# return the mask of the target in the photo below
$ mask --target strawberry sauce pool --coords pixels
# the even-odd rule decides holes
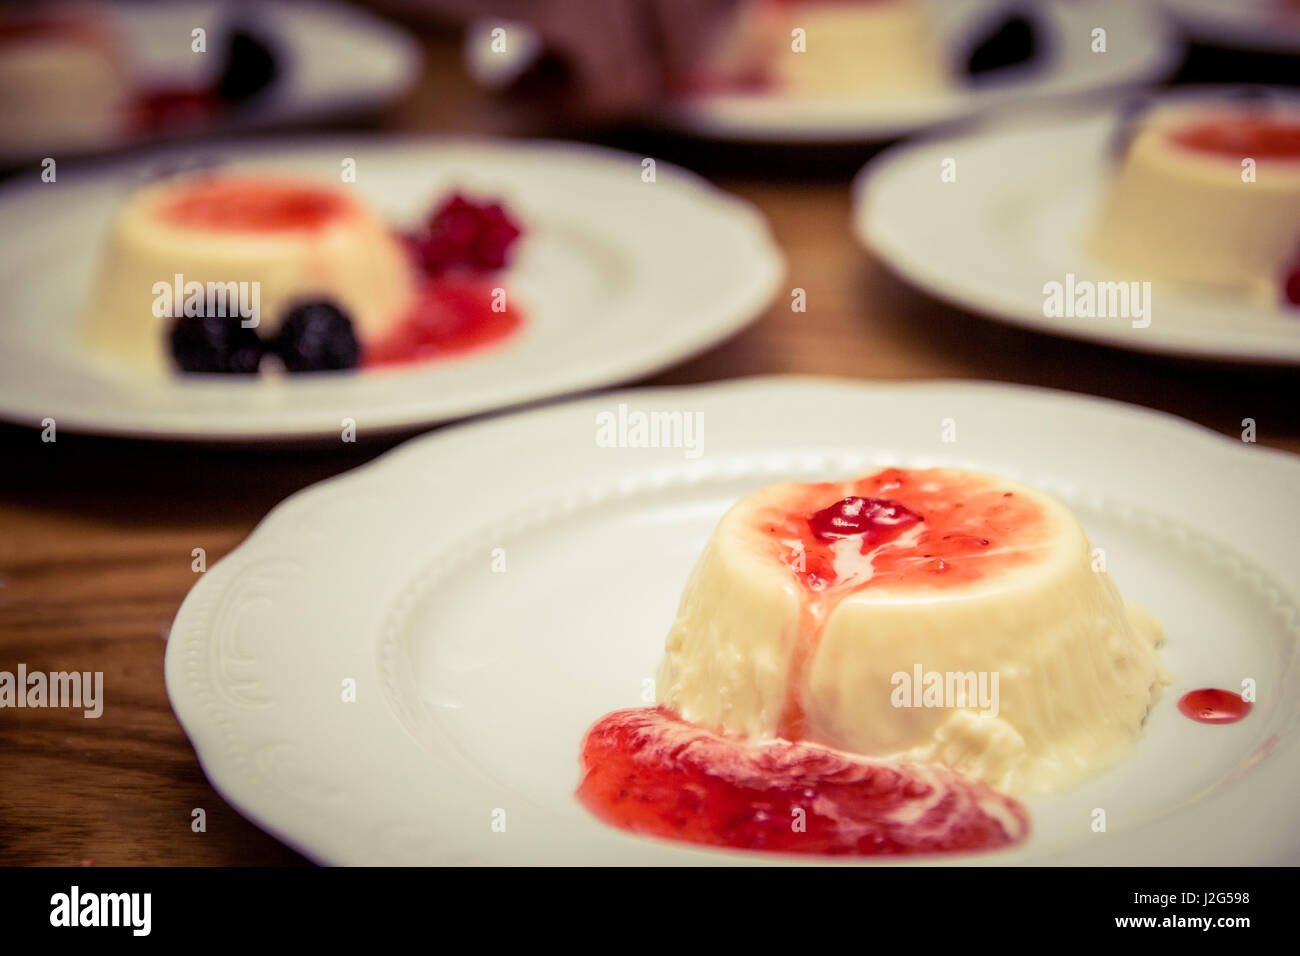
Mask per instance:
[[[614,711],[590,728],[582,744],[583,778],[576,795],[592,813],[606,822],[638,834],[722,847],[805,854],[873,856],[985,851],[1010,846],[1024,839],[1029,831],[1029,815],[1017,801],[941,766],[868,760],[818,746],[780,741],[756,745],[730,739],[682,721],[661,707]]]
[[[1178,708],[1185,716],[1199,723],[1214,724],[1236,723],[1248,715],[1253,705],[1238,694],[1227,690],[1211,688],[1203,688],[1188,692],[1179,699]]]
[[[512,305],[498,279],[523,231],[501,202],[479,202],[454,192],[433,211],[420,231],[400,237],[411,261],[422,278],[417,300],[406,316],[379,340],[367,344],[363,364],[369,367],[401,365],[460,354],[494,344],[516,333],[522,322],[520,311]]]
[[[461,354],[504,340],[516,332],[522,322],[519,310],[510,305],[504,290],[491,281],[465,277],[428,279],[421,289],[416,303],[404,319],[382,337],[366,346],[363,363],[367,367],[390,367]]]

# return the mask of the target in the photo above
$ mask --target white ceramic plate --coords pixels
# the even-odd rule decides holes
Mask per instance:
[[[92,173],[70,172],[52,184],[16,184],[0,192],[0,217],[9,227],[0,239],[0,416],[29,424],[50,417],[67,430],[188,439],[262,439],[339,436],[345,417],[362,433],[432,423],[645,375],[719,342],[756,318],[773,297],[784,262],[758,212],[691,174],[661,162],[654,182],[643,182],[640,156],[573,144],[482,142],[433,138],[385,139],[366,136],[180,153],[170,152]],[[227,381],[216,377],[186,377],[111,364],[86,351],[77,333],[101,237],[117,207],[151,170],[206,157],[237,167],[291,171],[304,176],[337,180],[344,157],[357,160],[357,187],[396,225],[412,226],[449,190],[503,199],[527,229],[516,260],[501,282],[525,314],[523,330],[500,346],[403,369]]]
[[[235,807],[315,860],[340,864],[774,862],[770,856],[708,850],[633,837],[596,821],[575,801],[579,743],[588,725],[610,710],[642,704],[643,680],[653,675],[686,577],[719,516],[740,496],[776,479],[828,480],[884,464],[969,466],[1007,475],[1056,494],[1075,510],[1125,594],[1161,616],[1168,632],[1161,659],[1173,677],[1128,761],[1075,791],[1027,804],[1035,822],[1031,840],[1013,852],[937,860],[990,863],[1249,864],[1300,860],[1294,798],[1300,787],[1300,636],[1296,614],[1300,577],[1295,558],[1300,458],[1226,439],[1167,415],[1065,393],[987,384],[860,385],[822,379],[762,378],[711,386],[618,392],[462,426],[412,441],[369,465],[301,492],[275,509],[243,544],[208,571],[187,596],[171,629],[165,668],[169,698],[211,781]],[[698,458],[683,448],[600,448],[595,441],[597,415],[627,411],[698,413],[704,422]],[[1258,681],[1258,704],[1246,721],[1230,726],[1197,725],[1177,712],[1177,696],[1201,685],[1235,687],[1247,676]],[[957,443],[941,442],[944,418],[955,418]],[[1096,806],[1107,811],[1107,832],[1090,829]],[[355,702],[342,702],[346,681],[355,681]]]
[[[1069,97],[1159,80],[1173,72],[1182,56],[1182,45],[1174,40],[1161,17],[1146,4],[1108,0],[1050,1],[1026,5],[1034,11],[1050,40],[1054,54],[1040,67],[1008,72],[1007,78],[985,86],[958,87],[939,93],[908,96],[860,97],[847,90],[842,97],[821,99],[765,94],[714,94],[692,98],[671,114],[670,125],[693,134],[717,139],[783,142],[822,142],[884,140],[1032,99]],[[954,50],[968,46],[972,29],[995,8],[1008,6],[1001,0],[944,0],[932,3],[938,28]],[[1107,53],[1092,52],[1092,30],[1099,27],[1107,30]],[[810,38],[808,56],[814,55],[815,38]]]
[[[899,274],[938,298],[986,316],[1039,331],[1095,341],[1134,350],[1234,361],[1281,364],[1300,363],[1300,311],[1257,305],[1225,293],[1202,292],[1173,284],[1152,283],[1150,325],[1136,328],[1130,318],[1057,317],[1044,315],[1044,285],[1074,275],[1077,280],[1100,281],[1134,278],[1109,274],[1084,252],[1086,234],[1102,202],[1114,165],[1109,149],[1121,115],[1114,108],[1062,118],[1046,117],[893,148],[866,165],[855,182],[855,230],[861,242]],[[940,182],[941,162],[956,160],[957,182]]]
[[[86,5],[102,12],[118,34],[133,80],[141,86],[173,87],[210,81],[219,61],[223,31],[232,23],[246,23],[276,48],[280,72],[274,84],[256,101],[201,130],[185,129],[186,137],[285,124],[315,122],[377,108],[403,95],[418,77],[422,58],[417,44],[407,31],[362,9],[329,0],[299,0],[245,5],[187,0],[166,3],[133,1]],[[201,26],[208,30],[209,53],[196,55],[191,49],[191,31]],[[139,144],[148,138],[124,133],[99,145],[104,150]],[[13,162],[34,158],[0,143],[0,161]]]
[[[1175,22],[1193,40],[1210,45],[1273,53],[1300,53],[1300,10],[1288,0],[1161,0],[1161,4]]]

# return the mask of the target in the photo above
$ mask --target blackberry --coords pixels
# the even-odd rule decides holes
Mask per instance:
[[[240,103],[250,99],[260,93],[271,84],[278,74],[276,58],[270,46],[248,30],[236,28],[229,33],[226,43],[224,66],[216,87],[217,96],[230,103]]]
[[[181,316],[173,322],[169,334],[172,357],[181,371],[203,373],[256,374],[264,348],[255,330],[244,327],[238,317]]]
[[[966,60],[966,72],[972,76],[980,76],[1012,66],[1029,62],[1040,55],[1041,40],[1036,24],[1029,17],[1019,13],[1012,13],[996,23],[971,50]]]
[[[361,351],[350,318],[331,302],[310,302],[301,304],[292,309],[285,318],[275,339],[273,348],[290,372],[337,370],[353,368],[360,363]]]

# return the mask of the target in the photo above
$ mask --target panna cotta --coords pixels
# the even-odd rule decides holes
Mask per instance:
[[[0,10],[0,153],[16,157],[42,156],[69,150],[94,150],[118,146],[137,137],[176,133],[234,115],[272,85],[280,70],[272,46],[242,26],[219,30],[210,56],[216,68],[210,78],[160,83],[147,79],[152,71],[132,69],[132,31],[123,28],[106,5],[56,2],[29,9]]]
[[[744,741],[800,741],[867,757],[940,765],[1020,797],[1062,789],[1119,761],[1133,745],[1165,678],[1155,650],[1162,637],[1159,621],[1122,597],[1076,519],[1064,505],[1031,487],[995,476],[953,469],[904,470],[890,467],[849,481],[768,486],[741,500],[721,519],[690,577],[668,636],[657,684],[658,704],[688,723]]]
[[[947,56],[926,8],[913,0],[762,0],[744,7],[731,31],[719,45],[710,72],[718,77],[757,78],[791,96],[868,96],[935,91],[950,84]]]
[[[180,372],[254,374],[268,356],[292,373],[347,370],[361,366],[392,366],[457,355],[506,340],[521,326],[521,314],[499,283],[522,231],[500,202],[476,202],[457,192],[443,198],[414,232],[394,232],[347,188],[275,175],[220,173],[169,181],[132,195],[112,224],[82,321],[83,339],[93,352],[141,367],[169,364]]]
[[[1099,263],[1123,277],[1141,280],[1164,280],[1232,292],[1267,307],[1286,302],[1288,282],[1300,260],[1300,107],[1276,102],[1218,100],[1159,106],[1138,120],[1088,240],[1088,253]]]
[[[120,114],[130,95],[127,71],[113,33],[89,8],[55,7],[49,10],[0,12],[0,124],[0,137],[5,152],[15,154],[94,147],[112,139],[119,133]]]
[[[96,352],[139,365],[161,367],[167,365],[169,325],[185,312],[185,303],[211,311],[214,301],[223,313],[270,336],[299,301],[330,301],[345,310],[361,339],[380,336],[397,322],[416,299],[416,279],[406,252],[381,219],[344,187],[270,176],[220,174],[160,183],[130,197],[111,225],[82,321],[84,340]]]

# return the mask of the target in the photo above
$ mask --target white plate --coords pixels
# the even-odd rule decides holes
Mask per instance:
[[[53,184],[15,185],[0,191],[0,217],[8,226],[0,240],[0,416],[28,424],[50,417],[67,430],[189,439],[268,439],[292,436],[338,438],[344,418],[354,420],[359,433],[432,423],[645,375],[715,344],[758,317],[777,290],[784,263],[761,216],[747,204],[668,164],[658,163],[655,182],[643,182],[640,156],[573,144],[484,142],[431,138],[391,139],[366,136],[157,154],[145,162],[127,161],[93,174],[73,170]],[[505,200],[527,229],[516,261],[501,281],[526,315],[521,332],[497,347],[408,368],[232,381],[141,372],[88,355],[76,332],[103,232],[114,212],[150,169],[207,156],[237,167],[280,170],[322,179],[337,179],[343,157],[357,160],[357,188],[395,224],[413,227],[441,195],[453,189]]]
[[[1300,53],[1300,12],[1290,0],[1161,0],[1161,4],[1175,22],[1195,41],[1213,46],[1235,48],[1258,52],[1283,53]]]
[[[1128,349],[1223,360],[1281,364],[1300,363],[1300,312],[1258,305],[1223,293],[1200,292],[1176,285],[1152,282],[1150,326],[1134,327],[1132,319],[1044,316],[1044,284],[1065,281],[1068,273],[1093,282],[1123,278],[1092,262],[1084,250],[1086,233],[1101,204],[1114,167],[1110,149],[1121,114],[1112,108],[1063,118],[1046,117],[893,148],[868,163],[855,182],[855,231],[860,241],[899,274],[936,297],[986,316],[1043,332],[1106,343]],[[957,182],[940,182],[941,163],[948,158],[956,160]]]
[[[1054,54],[1042,65],[986,85],[958,87],[944,92],[912,96],[858,97],[847,91],[842,98],[822,99],[764,94],[716,94],[693,98],[671,113],[669,124],[685,132],[716,139],[781,142],[822,142],[884,140],[1031,99],[1068,97],[1157,81],[1175,70],[1183,52],[1156,11],[1141,3],[1106,0],[1049,0],[1031,6],[1050,39]],[[968,44],[972,28],[994,8],[1007,6],[1000,0],[947,0],[933,4],[937,27],[955,49]],[[1107,31],[1108,48],[1104,54],[1091,51],[1092,31],[1099,26]]]
[[[611,709],[642,704],[643,679],[653,675],[687,574],[718,518],[738,497],[772,480],[841,478],[880,464],[969,466],[1007,475],[1057,494],[1077,513],[1125,594],[1162,617],[1168,632],[1161,660],[1175,679],[1153,710],[1135,752],[1121,766],[1062,796],[1029,802],[1035,832],[1020,849],[960,861],[1143,864],[1300,862],[1300,830],[1293,803],[1300,786],[1300,640],[1294,530],[1300,523],[1300,459],[1212,434],[1171,416],[1060,392],[982,384],[860,385],[820,379],[762,378],[722,385],[618,392],[446,430],[408,443],[368,466],[305,490],[276,508],[241,546],[209,570],[187,596],[171,629],[165,668],[168,696],[211,781],[236,808],[317,861],[340,864],[773,862],[773,857],[709,850],[637,838],[599,823],[575,801],[579,744],[586,727]],[[699,413],[704,418],[702,455],[690,459],[683,448],[598,448],[595,421],[624,402],[630,411]],[[1245,722],[1215,727],[1193,723],[1175,709],[1179,693],[1202,685],[1236,687],[1245,676],[1257,679],[1259,703]],[[958,443],[941,442],[943,418],[956,419]],[[1090,830],[1095,806],[1107,810],[1107,833]],[[345,680],[355,681],[355,702],[341,702]],[[495,811],[505,811],[505,833],[492,830]]]
[[[407,31],[362,9],[329,0],[299,0],[246,7],[250,15],[240,21],[240,5],[189,0],[163,3],[135,1],[89,5],[102,13],[118,34],[133,79],[138,85],[167,87],[210,82],[218,65],[226,27],[244,22],[275,47],[280,74],[262,97],[198,130],[187,128],[182,134],[188,137],[292,123],[317,122],[377,108],[402,96],[418,78],[422,60],[418,45]],[[104,150],[135,145],[158,138],[125,133],[98,146]],[[209,54],[193,54],[189,43],[192,29],[207,28]],[[15,162],[33,158],[29,151],[15,151],[0,143],[0,161]],[[51,155],[46,149],[37,156]]]

